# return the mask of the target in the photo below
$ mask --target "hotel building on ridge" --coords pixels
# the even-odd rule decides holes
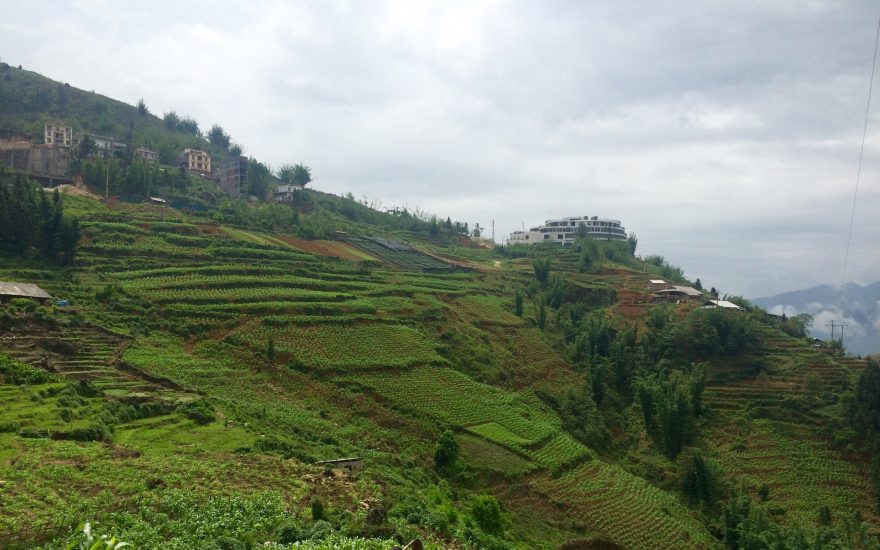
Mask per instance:
[[[620,220],[601,218],[594,216],[575,216],[548,220],[542,225],[531,228],[527,231],[515,231],[509,235],[508,244],[534,244],[544,242],[558,243],[564,246],[572,245],[578,237],[579,233],[601,240],[627,240],[627,234]]]

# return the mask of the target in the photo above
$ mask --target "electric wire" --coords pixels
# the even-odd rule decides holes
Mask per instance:
[[[876,65],[878,50],[878,45],[880,45],[880,17],[878,17],[877,29],[875,39],[875,46],[870,78],[864,125],[859,157],[856,182],[852,205],[847,241],[840,285],[842,290],[846,277],[846,273],[851,242],[857,201],[863,160],[863,156],[869,119],[872,91]]]

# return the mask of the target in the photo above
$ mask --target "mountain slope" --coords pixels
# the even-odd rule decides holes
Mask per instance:
[[[752,302],[774,313],[779,314],[786,313],[789,317],[803,312],[813,316],[814,320],[811,328],[811,334],[824,339],[831,339],[830,324],[832,320],[837,324],[844,323],[848,325],[843,330],[846,350],[854,354],[867,355],[880,352],[880,281],[864,286],[849,282],[840,288],[823,285],[804,290],[792,291],[769,297],[756,298]],[[835,332],[835,338],[840,338],[841,329],[837,328]]]

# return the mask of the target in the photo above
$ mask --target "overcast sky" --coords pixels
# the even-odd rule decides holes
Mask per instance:
[[[548,218],[587,214],[620,219],[628,231],[638,234],[640,254],[659,254],[720,291],[753,297],[825,283],[838,284],[841,278],[880,6],[868,1],[642,2],[423,2],[415,0],[396,2],[133,2],[0,0],[0,59],[132,104],[142,97],[155,115],[172,110],[193,116],[204,129],[217,121],[253,156],[272,165],[301,161],[312,166],[316,189],[380,200],[384,206],[414,207],[487,227],[495,220],[497,237]],[[846,280],[861,283],[880,280],[880,97],[874,98]]]

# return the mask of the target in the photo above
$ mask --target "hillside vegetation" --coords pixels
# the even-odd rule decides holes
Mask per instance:
[[[417,215],[379,212],[353,200],[306,190],[296,206],[219,202],[193,214],[162,206],[99,200],[67,192],[55,199],[62,224],[75,225],[80,237],[68,256],[37,245],[41,229],[35,225],[30,246],[0,246],[0,280],[39,284],[55,298],[45,304],[14,298],[0,308],[0,546],[59,548],[88,536],[76,524],[143,548],[389,548],[419,537],[430,548],[877,548],[880,367],[806,340],[804,321],[773,317],[733,296],[744,310],[703,309],[703,301],[655,303],[648,281],[659,276],[684,284],[683,272],[657,256],[636,256],[637,241],[603,242],[585,239],[568,249],[550,246],[477,249],[458,244],[462,226]],[[361,459],[353,472],[322,462],[342,458]],[[3,172],[0,185],[14,188],[22,178]]]

